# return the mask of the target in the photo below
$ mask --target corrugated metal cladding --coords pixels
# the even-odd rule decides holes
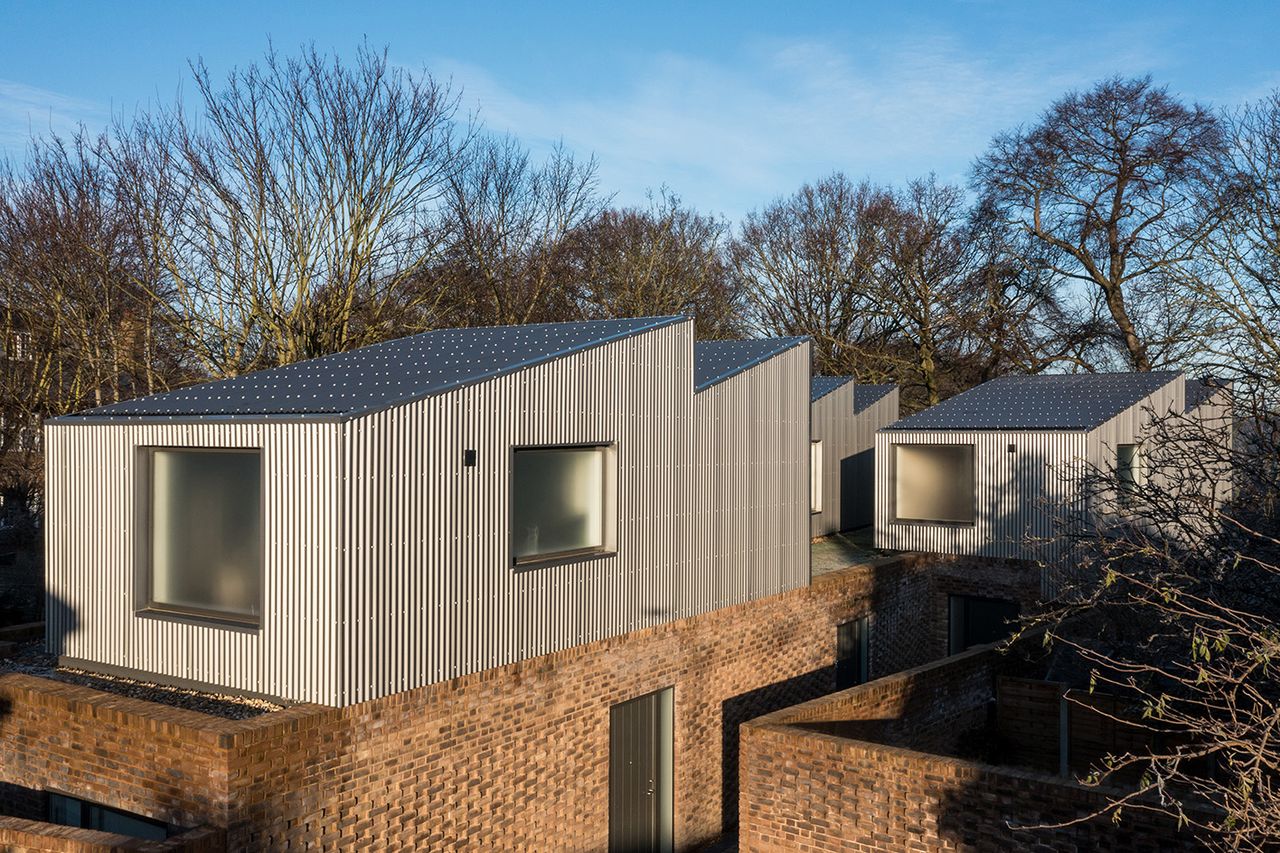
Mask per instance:
[[[84,660],[298,701],[346,705],[800,586],[808,582],[808,345],[800,345],[694,395],[691,321],[658,328],[428,398],[336,423],[170,424],[52,424],[47,427],[49,591],[66,605],[52,607],[49,631],[56,652]],[[136,616],[133,607],[136,449],[148,445],[262,447],[266,552],[264,620],[260,630],[240,630]],[[510,457],[513,446],[614,443],[618,468],[617,554],[563,565],[513,569],[508,536]],[[466,450],[475,450],[475,467],[463,465]]]
[[[874,394],[863,394],[865,387],[849,382],[829,391],[812,403],[812,438],[823,440],[823,495],[822,512],[811,514],[810,531],[812,536],[823,536],[837,531],[856,529],[874,524],[875,439],[876,431],[898,419],[899,392],[897,388],[876,387]],[[874,398],[860,410],[855,403],[865,395]],[[815,388],[818,381],[829,377],[815,377]]]
[[[47,637],[51,652],[94,662],[304,701],[326,701],[340,690],[339,673],[333,665],[338,655],[341,589],[340,492],[341,428],[340,424],[136,424],[93,426],[54,424],[46,425],[46,539]],[[142,446],[189,446],[262,448],[265,558],[262,629],[242,630],[135,615],[135,566],[140,560],[138,550],[137,485]]]
[[[1025,559],[1051,559],[1062,553],[1054,538],[1055,531],[1086,511],[1078,484],[1090,466],[1114,465],[1116,444],[1140,441],[1149,426],[1152,412],[1182,411],[1184,401],[1180,376],[1092,430],[881,430],[876,437],[876,546],[888,549]],[[893,444],[972,444],[975,449],[975,523],[967,524],[898,521],[895,517]],[[1056,580],[1046,578],[1046,595],[1057,589]]]
[[[692,566],[708,581],[682,585],[685,590],[685,616],[809,584],[810,345],[806,342],[731,378],[698,392],[693,398],[693,438],[689,488],[695,504],[689,516]]]
[[[811,404],[812,438],[822,441],[822,494],[821,511],[810,515],[810,536],[822,536],[853,526],[848,509],[843,500],[845,488],[853,489],[851,465],[857,450],[858,419],[855,415],[854,395],[855,383],[850,381],[827,392]]]

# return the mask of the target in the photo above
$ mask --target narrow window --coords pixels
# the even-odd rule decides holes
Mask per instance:
[[[613,447],[601,446],[516,449],[513,454],[512,489],[512,552],[515,564],[610,553],[614,550],[614,507],[615,483]]]
[[[1119,495],[1121,503],[1128,504],[1132,502],[1139,487],[1145,484],[1145,474],[1142,457],[1141,446],[1137,444],[1118,444],[1117,449],[1116,475],[1119,488]]]
[[[895,511],[897,520],[962,523],[974,523],[975,513],[974,449],[972,445],[944,445],[898,444],[894,446],[895,498]]]
[[[188,449],[149,449],[150,503],[148,534],[149,570],[146,608],[253,624],[259,621],[263,566],[261,454],[256,450]]]
[[[172,835],[169,825],[163,822],[66,795],[50,792],[48,796],[47,807],[48,822],[55,824],[118,834],[146,840],[163,841]]]
[[[821,439],[811,440],[811,458],[810,462],[811,476],[811,513],[819,513],[823,511],[823,445]]]
[[[869,680],[869,621],[866,615],[837,626],[837,641],[835,674],[837,691],[864,683]]]
[[[948,654],[956,654],[972,647],[997,642],[1011,636],[1015,629],[1020,610],[1018,603],[1005,600],[963,595],[949,595],[949,631]]]

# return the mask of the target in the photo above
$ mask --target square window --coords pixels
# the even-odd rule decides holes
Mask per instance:
[[[146,594],[146,608],[253,624],[259,622],[263,569],[261,453],[256,450],[153,448],[148,450],[149,508],[146,543],[149,560]]]
[[[897,520],[960,523],[973,523],[975,518],[974,446],[969,445],[896,444],[894,448],[895,510]]]
[[[511,516],[511,541],[514,563],[521,564],[570,557],[606,554],[614,551],[615,459],[612,445],[530,448],[516,449],[513,454]]]

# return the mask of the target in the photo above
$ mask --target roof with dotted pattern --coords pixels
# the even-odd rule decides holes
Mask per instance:
[[[812,376],[811,381],[811,402],[815,402],[842,387],[854,381],[854,376]]]
[[[104,418],[191,418],[230,419],[259,416],[344,418],[423,398],[687,319],[676,316],[458,329],[440,329],[283,366],[91,409],[56,420]]]
[[[1175,371],[1017,376],[1002,377],[989,381],[885,427],[889,430],[1094,429],[1183,375]]]
[[[784,337],[763,339],[697,341],[694,349],[695,391],[699,391],[726,380],[791,348],[806,342],[808,337]]]

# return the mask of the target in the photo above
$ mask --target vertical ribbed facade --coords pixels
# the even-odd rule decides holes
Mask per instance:
[[[77,660],[291,700],[347,705],[795,588],[808,582],[809,345],[798,346],[702,391],[693,393],[693,325],[683,321],[457,389],[344,421],[251,423],[59,423],[46,426],[49,637],[52,651]],[[138,614],[135,581],[145,561],[139,547],[139,447],[260,447],[264,487],[265,585],[261,628],[237,628]],[[528,568],[513,565],[509,534],[511,454],[515,446],[611,444],[617,464],[616,554]],[[467,450],[475,451],[475,466],[463,464]]]
[[[335,423],[243,424],[50,424],[45,427],[47,640],[51,652],[76,659],[239,690],[318,702],[330,701],[341,685],[334,665],[340,633],[341,523],[340,493],[341,425]],[[136,614],[140,602],[139,572],[145,572],[142,459],[145,447],[259,448],[262,454],[264,567],[261,629],[240,628]]]
[[[811,403],[812,439],[822,441],[822,497],[821,510],[810,515],[810,534],[816,538],[854,525],[845,522],[849,512],[842,502],[844,487],[854,487],[852,480],[853,458],[858,450],[859,421],[855,413],[854,393],[855,383],[850,381]],[[843,478],[848,478],[851,482],[845,483]]]
[[[876,512],[875,541],[878,548],[1016,559],[1051,560],[1063,553],[1058,534],[1087,511],[1080,484],[1092,467],[1104,470],[1115,464],[1116,444],[1140,442],[1148,432],[1153,415],[1184,409],[1184,384],[1181,376],[1092,430],[956,430],[881,429],[876,436],[875,477]],[[906,521],[896,518],[894,446],[901,444],[973,445],[974,451],[975,515],[973,524]],[[1057,582],[1047,578],[1046,594],[1052,594]]]

